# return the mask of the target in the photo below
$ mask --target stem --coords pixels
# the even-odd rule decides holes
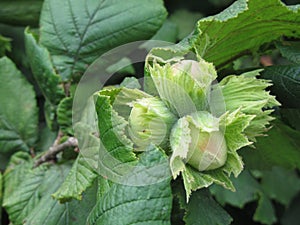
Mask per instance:
[[[65,149],[69,147],[77,147],[78,145],[78,141],[77,139],[73,137],[69,137],[66,141],[61,144],[57,145],[53,145],[47,152],[35,161],[34,166],[35,167],[37,167],[43,163],[53,159],[55,159],[56,155],[61,152]]]

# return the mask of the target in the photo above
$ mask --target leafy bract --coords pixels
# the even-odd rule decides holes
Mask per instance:
[[[298,28],[300,23],[299,8],[295,7],[288,7],[278,0],[266,0],[262,1],[258,0],[241,0],[236,2],[219,14],[199,20],[194,34],[196,38],[191,42],[198,56],[199,56],[210,62],[213,62],[216,67],[223,66],[241,55],[258,49],[261,45],[277,39],[282,36],[295,37],[299,37],[300,33]]]
[[[224,99],[226,110],[233,111],[239,109],[247,115],[252,115],[252,120],[249,125],[245,130],[245,132],[249,139],[255,141],[255,137],[260,135],[267,130],[267,126],[272,119],[269,115],[272,111],[268,110],[263,111],[263,109],[271,108],[275,106],[279,106],[281,104],[276,101],[275,97],[271,95],[268,91],[264,90],[272,84],[268,80],[260,79],[255,78],[257,77],[259,71],[254,71],[237,76],[228,76],[221,80],[221,82],[217,85],[221,90]]]
[[[161,0],[147,1],[134,0],[124,1],[120,0],[98,1],[87,1],[73,0],[68,2],[57,0],[45,0],[43,7],[40,20],[41,28],[41,36],[40,43],[47,47],[53,59],[54,65],[64,80],[70,79],[74,77],[82,75],[88,66],[98,57],[109,50],[120,45],[130,42],[147,39],[154,35],[156,31],[160,28],[166,16],[166,11]]]
[[[170,217],[172,202],[172,196],[170,184],[170,178],[149,185],[139,186],[135,186],[116,184],[111,185],[101,192],[101,196],[95,207],[88,218],[88,222],[90,225],[101,224],[137,224],[170,225]],[[151,149],[153,150],[144,152],[140,158],[139,165],[150,166],[162,160],[166,160],[166,156],[158,149]],[[155,177],[161,171],[155,171],[150,175]],[[167,163],[164,169],[168,169]]]
[[[217,77],[216,72],[212,64],[208,63],[203,60],[199,62],[191,60],[183,60],[173,64],[168,63],[161,67],[158,63],[154,62],[153,66],[147,66],[155,87],[159,96],[172,111],[172,112],[180,117],[189,114],[193,112],[207,110],[208,108],[208,98],[211,82]]]
[[[10,59],[4,57],[0,59],[0,69],[1,67],[0,76],[0,117],[0,152],[7,152],[11,153],[17,151],[29,151],[30,147],[33,147],[37,138],[37,126],[38,118],[35,95],[33,88]]]

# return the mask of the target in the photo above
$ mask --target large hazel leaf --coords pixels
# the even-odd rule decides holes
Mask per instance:
[[[125,225],[134,224],[163,225],[170,225],[170,218],[172,203],[172,194],[170,184],[170,177],[164,180],[153,184],[142,186],[133,186],[117,184],[113,184],[108,188],[102,192],[99,200],[90,215],[88,221],[89,225],[112,224],[121,224]],[[166,156],[158,149],[152,149],[151,151],[147,151],[142,154],[139,164],[145,166],[150,166],[154,163],[160,162],[162,160],[166,160]],[[156,171],[150,176],[155,176],[160,174],[160,171]],[[167,163],[164,169],[168,169]]]
[[[293,37],[300,37],[300,32],[299,28],[300,22],[300,12],[299,7],[287,7],[279,0],[266,0],[262,1],[258,0],[240,0],[235,2],[228,8],[222,12],[220,14],[202,19],[198,21],[197,28],[194,33],[195,39],[193,43],[195,50],[199,56],[219,67],[224,65],[240,56],[240,55],[254,51],[263,44],[277,39],[282,36]]]
[[[92,62],[98,57],[109,50],[120,45],[133,41],[149,39],[161,26],[166,16],[166,11],[161,0],[156,0],[152,1],[146,0],[131,0],[125,1],[119,0],[99,1],[87,0],[89,1],[73,0],[66,1],[54,0],[45,0],[43,7],[40,20],[41,28],[41,44],[48,48],[52,56],[55,67],[61,75],[64,80],[69,79],[75,76],[81,75]]]
[[[28,151],[35,144],[37,136],[37,129],[38,117],[36,104],[35,93],[32,87],[10,59],[4,57],[0,59],[0,100],[0,152],[14,152],[19,150]]]

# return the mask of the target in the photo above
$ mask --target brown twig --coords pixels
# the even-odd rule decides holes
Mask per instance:
[[[61,152],[65,149],[69,147],[77,147],[78,145],[78,141],[77,139],[73,137],[69,137],[66,141],[62,143],[57,145],[53,145],[47,152],[35,161],[34,166],[35,167],[37,167],[43,163],[48,161],[51,160],[55,159],[56,155]]]

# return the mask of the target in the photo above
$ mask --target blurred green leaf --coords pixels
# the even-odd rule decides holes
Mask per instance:
[[[189,203],[185,206],[186,210],[186,213],[184,217],[184,221],[186,222],[186,225],[196,225],[194,224],[201,225],[230,225],[233,220],[229,214],[217,203],[216,203],[212,197],[206,189],[202,189],[192,193]]]
[[[274,207],[273,206],[271,200],[266,197],[267,196],[259,192],[259,196],[258,205],[255,212],[253,217],[254,221],[256,221],[260,222],[264,224],[270,225],[274,224],[277,220]]]
[[[290,206],[289,205],[292,200],[300,190],[300,179],[296,172],[292,170],[285,169],[281,167],[273,167],[272,170],[268,171],[262,171],[261,184],[263,190],[269,198],[274,200],[286,206]]]
[[[161,0],[148,1],[144,0],[132,0],[124,1],[120,0],[98,1],[99,2],[75,0],[68,2],[57,0],[45,0],[40,20],[41,30],[41,44],[47,47],[52,56],[54,65],[64,80],[67,80],[76,77],[81,76],[88,66],[101,55],[111,49],[118,46],[129,42],[148,39],[153,36],[161,26],[166,17],[166,11]]]
[[[268,137],[258,137],[255,144],[255,148],[244,148],[239,151],[243,157],[243,159],[248,168],[253,169],[269,169],[273,166],[281,166],[287,168],[300,168],[300,132],[292,129],[278,120],[273,123],[272,129],[268,132]]]
[[[298,194],[298,195],[293,201],[291,204],[284,213],[281,219],[281,224],[284,225],[297,225],[299,224],[299,220],[300,202],[300,194]]]
[[[0,59],[0,100],[0,151],[1,152],[11,153],[22,150],[25,151],[29,151],[31,147],[33,147],[37,138],[37,128],[38,118],[35,93],[32,87],[10,59],[4,57]]]
[[[5,36],[0,35],[0,57],[4,56],[6,51],[11,51],[11,45],[10,43],[11,39],[9,38],[3,37]]]
[[[285,108],[281,108],[280,111],[283,121],[289,125],[291,127],[299,131],[300,131],[300,109]]]
[[[262,78],[272,80],[274,85],[271,87],[271,91],[276,95],[278,100],[285,106],[295,108],[300,108],[300,103],[299,105],[300,99],[300,65],[288,65],[284,66],[274,66],[266,67],[262,74]]]
[[[232,178],[233,185],[236,187],[236,192],[231,192],[227,190],[223,189],[218,186],[212,186],[210,189],[211,193],[216,197],[217,201],[223,205],[228,204],[239,208],[243,208],[247,203],[259,200],[258,201],[258,205],[255,211],[253,218],[256,221],[262,222],[264,224],[273,224],[277,220],[274,208],[270,200],[256,179],[250,174],[248,170],[244,170],[237,178]]]
[[[36,148],[35,150],[39,152],[49,150],[49,149],[53,144],[57,136],[57,132],[54,132],[50,130],[48,126],[43,126],[45,127],[40,128],[39,137],[39,139],[37,143]]]
[[[176,24],[169,19],[167,19],[163,24],[161,28],[158,31],[151,39],[154,40],[166,41],[167,42],[175,43],[177,39],[178,28],[177,28]]]
[[[257,50],[262,44],[270,42],[277,39],[282,36],[293,37],[300,37],[300,31],[298,28],[300,24],[300,10],[295,7],[288,7],[278,0],[266,0],[262,1],[258,0],[241,0],[235,2],[229,7],[222,12],[220,14],[202,19],[198,22],[196,31],[194,32],[195,38],[193,45],[198,55],[208,61],[214,63],[217,67],[221,67],[245,53]]]
[[[231,179],[236,189],[236,191],[234,192],[226,190],[219,186],[213,185],[215,186],[210,187],[210,189],[211,193],[215,196],[218,202],[224,206],[227,203],[231,205],[239,208],[243,208],[246,204],[253,201],[257,199],[258,196],[256,194],[259,188],[259,184],[247,170],[244,170],[239,176],[238,178],[233,178]]]
[[[290,41],[290,42],[285,41],[281,43],[277,43],[276,46],[279,50],[283,57],[287,58],[289,60],[294,63],[299,64],[300,64],[300,43],[298,42],[294,42]]]
[[[12,0],[14,1],[8,0],[3,0],[1,1],[0,2],[0,23],[4,23],[14,25],[22,26],[31,25],[35,26],[38,25],[39,17],[43,2],[43,0]]]
[[[196,24],[199,19],[203,17],[203,15],[197,12],[194,12],[183,9],[179,9],[172,13],[170,17],[170,21],[177,25],[178,33],[176,37],[178,40],[182,40],[183,39],[191,33],[195,27]]]
[[[2,221],[2,208],[3,194],[3,181],[2,174],[0,171],[0,221]],[[2,225],[2,222],[1,223]]]

